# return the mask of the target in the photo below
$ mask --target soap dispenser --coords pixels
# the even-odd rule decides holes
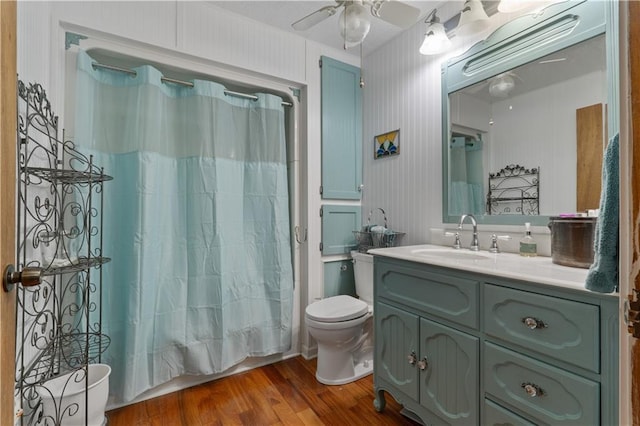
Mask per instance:
[[[525,233],[524,237],[520,241],[519,248],[519,252],[521,256],[532,257],[537,255],[537,246],[536,242],[531,235],[530,224],[528,221],[525,225]]]

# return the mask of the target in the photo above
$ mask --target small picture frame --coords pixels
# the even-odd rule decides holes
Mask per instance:
[[[399,134],[400,130],[398,129],[382,134],[378,135],[374,137],[374,158],[377,159],[388,157],[399,154]]]

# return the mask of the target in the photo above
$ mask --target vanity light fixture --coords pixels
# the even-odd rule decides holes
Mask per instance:
[[[456,34],[463,36],[479,32],[489,27],[489,18],[484,9],[482,2],[479,0],[466,0],[460,13],[459,21],[456,30]]]
[[[440,19],[436,16],[437,8],[432,10],[424,21],[428,24],[424,40],[419,50],[422,55],[433,55],[442,53],[448,49],[452,44],[446,33],[444,26],[440,23]]]

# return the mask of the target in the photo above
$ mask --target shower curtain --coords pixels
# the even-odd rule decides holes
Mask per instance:
[[[465,137],[453,137],[450,142],[449,169],[450,178],[449,201],[449,215],[456,215],[468,214],[481,215],[485,213],[485,203],[483,187],[483,162],[482,153],[483,141],[476,139]]]
[[[284,114],[281,97],[258,93],[256,101],[227,96],[223,85],[195,79],[193,88],[162,83],[160,71],[150,66],[136,67],[137,76],[92,68],[92,57],[81,50],[78,55],[74,141],[80,150],[94,156],[94,161],[115,179],[104,185],[103,254],[113,260],[103,267],[102,331],[109,336],[111,342],[101,361],[112,366],[110,389],[112,403],[129,402],[145,391],[180,375],[203,375],[221,372],[251,356],[265,356],[290,349],[293,290]]]

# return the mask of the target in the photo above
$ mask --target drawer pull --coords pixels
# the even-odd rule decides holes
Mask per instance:
[[[412,351],[410,355],[407,357],[408,359],[409,364],[413,366],[416,365],[417,361],[417,356],[415,352],[416,351]]]
[[[426,357],[425,357],[417,363],[419,370],[423,371],[427,369],[428,367],[428,362]]]
[[[545,395],[545,392],[538,386],[534,384],[530,383],[522,383],[521,387],[524,389],[528,396],[533,397],[540,397]]]
[[[533,317],[523,317],[522,320],[526,327],[532,330],[536,329],[545,328],[547,327],[547,324],[542,321],[537,319]]]

